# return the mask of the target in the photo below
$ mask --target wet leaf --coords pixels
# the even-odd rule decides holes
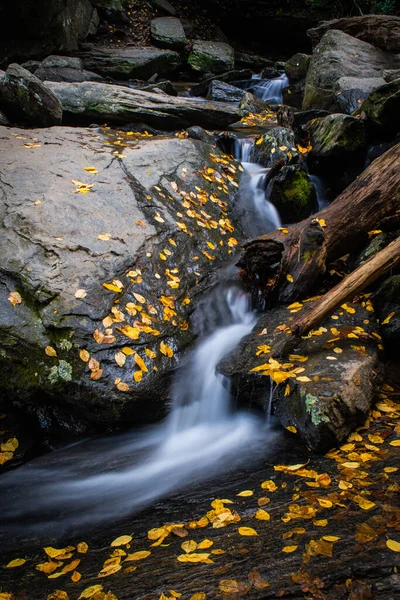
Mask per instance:
[[[264,481],[261,485],[262,489],[264,489],[270,492],[273,492],[277,490],[278,488],[274,481],[270,480],[266,480],[268,481]]]
[[[87,587],[80,595],[78,599],[79,600],[92,598],[94,595],[103,590],[103,586],[98,584],[99,585],[95,585]]]
[[[327,536],[323,536],[322,539],[329,542],[335,542],[341,539],[341,538],[337,536],[325,535]]]
[[[53,547],[45,547],[44,550],[47,555],[51,558],[56,558],[63,555],[67,554],[72,551],[76,548],[72,546],[68,546],[68,547],[61,549],[57,549]]]
[[[18,558],[11,561],[6,565],[5,564],[5,568],[13,568],[21,566],[26,563],[26,559]]]
[[[183,549],[185,553],[190,553],[197,549],[197,543],[193,540],[187,540],[181,544],[181,548]]]
[[[291,553],[297,550],[298,546],[299,545],[289,545],[282,548],[282,552],[287,553]]]
[[[142,371],[147,372],[148,372],[148,369],[144,361],[139,355],[135,353],[134,358],[134,359],[136,363]]]
[[[69,600],[69,596],[68,596],[67,592],[66,592],[62,590],[54,590],[56,591],[52,593],[47,596],[47,600]],[[0,596],[0,600],[2,600],[1,597],[1,593]]]
[[[74,582],[79,582],[82,576],[78,571],[74,571],[71,576],[71,580]]]
[[[136,551],[138,552],[132,553],[127,555],[124,562],[135,561],[142,560],[148,557],[151,553],[150,551]]]
[[[258,536],[258,534],[253,528],[249,527],[239,527],[238,529],[238,533],[242,536]]]
[[[190,600],[206,600],[207,597],[205,593],[204,592],[200,592],[200,593],[193,594],[190,598]]]
[[[317,498],[317,500],[320,506],[324,508],[331,508],[333,505],[331,501],[327,499],[323,498]]]
[[[119,564],[113,563],[115,564],[110,564],[105,567],[98,573],[97,577],[100,578],[111,576],[121,570],[122,566]]]
[[[201,543],[198,544],[197,548],[198,550],[203,549],[207,549],[213,546],[214,542],[213,541],[208,539],[204,539]]]
[[[400,542],[390,539],[389,538],[386,542],[386,546],[391,550],[394,552],[400,552]]]
[[[174,355],[174,353],[171,347],[163,341],[160,344],[160,350],[162,354],[170,358]]]
[[[287,274],[286,277],[286,278],[289,282],[293,283],[294,280],[292,275],[291,274]]]
[[[15,307],[17,305],[22,303],[22,298],[20,294],[18,292],[14,291],[10,293],[10,294],[8,297],[9,302]]]
[[[396,440],[393,440],[390,442],[389,443],[390,446],[396,447],[400,447],[400,439]]]
[[[50,562],[47,562],[36,565],[35,569],[44,573],[47,575],[49,575],[55,571],[56,571],[58,567],[62,565],[62,562],[56,561],[58,562],[52,561],[48,561]]]
[[[141,382],[143,377],[143,372],[142,370],[138,370],[133,373],[133,378],[135,382]]]
[[[253,495],[255,493],[251,490],[245,490],[237,494],[237,496],[242,497],[248,497]]]
[[[89,361],[90,357],[90,355],[88,351],[84,349],[81,349],[79,353],[80,358],[83,362],[87,363]]]
[[[208,561],[210,554],[208,553],[190,553],[192,554],[187,554],[179,555],[176,559],[180,562],[199,563]]]
[[[123,367],[126,361],[126,355],[121,351],[115,354],[115,360],[118,365],[118,366]]]
[[[132,540],[132,536],[130,535],[122,535],[117,538],[110,544],[112,547],[116,547],[123,546],[129,544]]]
[[[219,584],[219,590],[224,593],[231,594],[235,594],[240,592],[240,588],[239,583],[235,580],[227,579],[225,580],[221,580]]]
[[[56,357],[57,355],[57,353],[55,349],[54,348],[50,346],[46,346],[45,351],[46,355],[52,357]]]
[[[269,521],[270,519],[270,514],[266,511],[261,509],[257,511],[255,515],[255,518],[259,520]]]
[[[84,167],[84,170],[88,172],[93,174],[97,174],[98,172],[98,171],[95,167],[91,166],[87,167]]]
[[[75,559],[70,563],[64,566],[62,570],[62,573],[67,573],[71,571],[74,571],[76,567],[80,564],[81,560],[82,559]]]

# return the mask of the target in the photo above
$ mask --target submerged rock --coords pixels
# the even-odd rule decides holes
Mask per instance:
[[[316,208],[316,194],[314,186],[306,172],[294,166],[287,166],[282,168],[276,176],[272,178],[268,185],[267,195],[272,203],[278,210],[282,222],[288,224],[297,222],[309,216]]]
[[[238,120],[237,106],[231,103],[203,102],[197,102],[188,98],[175,97],[167,95],[144,91],[121,86],[90,82],[80,83],[68,83],[48,82],[48,86],[61,101],[65,114],[89,118],[93,121],[122,122],[131,122],[138,121],[162,129],[174,129],[185,128],[191,125],[200,125],[207,128],[224,129],[230,124]]]
[[[338,95],[341,90],[339,82],[340,78],[353,78],[347,80],[347,84],[351,81],[355,89],[363,89],[362,82],[358,83],[356,79],[382,78],[384,69],[396,68],[400,63],[398,58],[374,47],[366,42],[356,39],[341,31],[329,30],[322,38],[312,55],[306,81],[305,95],[303,105],[303,110],[314,109],[323,109],[338,112],[342,111],[351,112],[350,108],[346,110],[338,99]]]
[[[2,128],[1,162],[8,166],[0,181],[1,224],[0,273],[0,395],[9,402],[18,401],[25,411],[43,406],[68,407],[69,414],[106,429],[116,423],[140,422],[158,419],[167,409],[169,379],[185,349],[196,336],[189,318],[197,299],[207,286],[206,277],[218,259],[226,260],[241,234],[231,219],[241,175],[236,162],[203,142],[173,137],[156,139],[120,134],[120,138],[102,137],[101,132],[79,128],[63,128],[25,131]],[[37,147],[29,151],[23,147],[36,137]]]
[[[62,118],[62,106],[60,101],[53,92],[44,85],[40,80],[18,64],[13,64],[8,67],[4,77],[0,81],[0,109],[4,110],[8,117],[16,122],[38,127],[47,127],[61,124]]]
[[[271,310],[262,316],[251,334],[243,339],[236,350],[219,364],[218,370],[223,374],[230,377],[233,391],[239,402],[246,404],[250,398],[267,412],[271,408],[284,427],[291,427],[309,448],[315,451],[324,451],[342,442],[356,425],[364,421],[371,407],[376,386],[379,382],[379,363],[378,354],[379,336],[373,313],[358,305],[348,303],[334,313],[335,319],[329,317],[321,326],[299,341],[292,355],[275,363],[270,358],[269,349],[280,336],[289,334],[281,330],[290,324],[291,310],[298,311],[297,302],[294,309],[282,308]],[[262,374],[263,370],[251,371],[263,364],[271,367],[268,372],[264,366],[264,373],[271,372],[277,381],[282,380],[280,384],[273,383],[270,377]],[[299,369],[296,374],[292,373],[294,369]],[[291,371],[291,377],[285,377]]]
[[[223,42],[203,41],[195,41],[188,59],[188,63],[194,70],[206,73],[213,73],[217,74],[232,70],[234,69],[234,51],[231,46]]]
[[[187,42],[186,35],[180,20],[174,17],[159,17],[151,21],[151,34],[153,42],[158,46],[168,48],[172,48],[176,49],[183,48]]]
[[[253,146],[251,150],[249,160],[266,167],[271,167],[281,160],[283,164],[294,162],[298,159],[298,154],[295,145],[295,140],[293,131],[287,128],[281,127],[276,127],[268,130]]]

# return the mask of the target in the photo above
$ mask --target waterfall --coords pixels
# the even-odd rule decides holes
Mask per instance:
[[[235,140],[234,145],[234,157],[238,160],[245,163],[249,162],[250,157],[250,153],[252,149],[254,142],[254,138],[241,138]]]
[[[327,207],[330,203],[327,197],[327,193],[325,185],[322,179],[315,175],[309,175],[310,180],[314,186],[316,195],[318,210],[322,210]]]
[[[283,100],[282,95],[282,90],[289,85],[289,81],[286,75],[282,74],[281,76],[273,79],[267,80],[256,78],[251,81],[248,87],[249,91],[262,100],[271,104],[281,104]]]

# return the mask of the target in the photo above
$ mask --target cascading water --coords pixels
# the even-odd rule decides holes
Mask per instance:
[[[282,74],[281,76],[273,79],[266,80],[259,78],[255,78],[247,85],[247,89],[260,99],[271,104],[281,104],[283,99],[282,94],[282,90],[289,85],[289,81],[286,75]]]
[[[219,274],[219,284],[204,302],[202,309],[203,335],[174,382],[172,411],[166,422],[143,430],[114,437],[91,440],[57,452],[32,462],[17,471],[6,474],[1,480],[2,496],[8,499],[6,507],[2,509],[3,524],[0,528],[0,537],[14,535],[23,536],[58,533],[82,526],[131,513],[178,487],[246,463],[250,457],[254,460],[265,448],[266,430],[267,425],[264,420],[249,413],[232,411],[228,380],[216,372],[217,365],[255,325],[256,315],[251,309],[249,295],[242,290],[237,280],[232,279],[232,268],[228,267]],[[250,181],[245,201],[255,217],[248,225],[249,235],[257,235],[260,222],[263,232],[279,224],[279,215],[265,199],[265,188],[262,184],[267,170],[250,163],[244,163]],[[239,155],[249,157],[249,149],[246,145]]]
[[[313,184],[315,189],[318,209],[320,211],[327,207],[330,203],[328,199],[325,185],[322,179],[315,175],[310,175],[310,180]]]

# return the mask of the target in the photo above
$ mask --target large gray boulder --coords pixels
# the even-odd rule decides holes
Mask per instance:
[[[324,109],[333,112],[346,112],[351,113],[355,102],[351,99],[349,107],[345,104],[343,98],[339,99],[344,85],[348,96],[350,79],[344,82],[342,78],[350,78],[355,90],[363,91],[363,82],[358,83],[358,80],[382,78],[384,69],[394,68],[400,64],[400,59],[369,44],[340,31],[329,30],[322,38],[312,55],[306,80],[303,110],[314,109]],[[361,101],[367,96],[363,95]]]
[[[186,35],[180,20],[174,17],[159,17],[151,21],[151,36],[155,45],[166,48],[183,48],[187,42]]]
[[[65,83],[47,82],[49,87],[59,99],[66,114],[87,117],[94,121],[121,122],[142,122],[160,129],[174,129],[185,128],[191,125],[200,125],[207,128],[224,129],[230,124],[238,120],[237,107],[234,103],[197,102],[188,98],[176,97],[133,89],[121,86],[90,82],[82,83]]]
[[[298,159],[298,153],[295,146],[295,138],[292,130],[284,127],[276,127],[270,129],[258,139],[251,149],[249,160],[266,167],[272,167],[275,163],[280,162],[287,164],[294,162]]]
[[[368,97],[370,93],[385,83],[383,77],[359,78],[361,77],[342,77],[337,81],[336,88],[336,96],[338,104],[341,108],[342,112],[350,114],[359,108]]]
[[[307,32],[314,46],[317,45],[325,33],[330,30],[340,30],[354,37],[367,42],[385,51],[396,53],[400,53],[400,17],[392,15],[384,15],[373,14],[353,17],[345,17],[323,22],[317,27]]]
[[[76,57],[71,57],[52,55],[42,61],[39,67],[33,71],[35,76],[44,81],[59,81],[72,82],[95,81],[100,81],[104,80],[101,76],[93,72],[85,70],[81,59]]]
[[[316,194],[314,186],[306,172],[293,165],[283,167],[276,176],[272,178],[268,185],[267,192],[267,197],[277,209],[282,222],[286,224],[295,223],[310,216],[316,208]]]
[[[399,131],[400,127],[400,78],[381,86],[373,91],[362,105],[358,112],[361,113],[362,117],[366,117],[369,123],[376,129],[384,131],[386,133],[394,133]]]
[[[226,72],[234,69],[234,51],[231,46],[223,42],[205,41],[195,41],[188,59],[188,62],[193,69],[200,72],[217,74]]]
[[[60,100],[54,95],[52,91],[45,86],[42,81],[17,64],[11,64],[8,68],[3,79],[0,81],[0,109],[4,111],[8,117],[17,122],[32,126],[41,127],[47,127],[61,124],[62,118],[62,108]]]
[[[284,427],[291,427],[309,448],[316,451],[324,451],[344,441],[355,426],[364,422],[372,405],[376,388],[379,383],[379,338],[377,324],[373,314],[358,304],[347,303],[333,314],[338,319],[327,318],[325,322],[305,338],[301,339],[290,356],[274,363],[269,350],[279,338],[288,334],[282,329],[292,316],[291,311],[306,310],[300,302],[298,306],[273,309],[263,315],[250,335],[244,338],[230,356],[223,360],[217,368],[221,373],[231,378],[232,392],[239,402],[246,402],[250,398],[267,412],[271,407],[268,399],[272,398],[272,409]],[[263,364],[263,369],[253,371]]]
[[[310,55],[302,53],[297,53],[285,62],[285,72],[288,77],[290,82],[297,82],[305,78],[308,70],[311,57]]]
[[[249,114],[258,114],[270,110],[269,104],[265,102],[256,96],[252,93],[247,91],[243,94],[239,104],[239,115],[242,117],[246,116]]]
[[[203,142],[173,137],[153,139],[121,134],[119,141],[127,147],[112,146],[113,137],[104,137],[101,132],[79,128],[56,128],[30,131],[1,128],[0,162],[3,166],[0,182],[0,367],[0,396],[34,415],[39,405],[42,412],[57,410],[107,429],[112,424],[156,420],[166,411],[170,378],[184,351],[196,336],[190,316],[206,285],[207,275],[218,261],[231,257],[230,238],[244,239],[231,215],[241,177],[238,163]]]
[[[99,74],[105,77],[110,77],[123,80],[134,79],[148,79],[156,73],[161,74],[173,72],[182,62],[181,58],[177,52],[170,50],[165,50],[149,46],[150,47],[129,47],[124,49],[110,48],[99,48],[80,54],[85,69]]]
[[[209,86],[207,95],[207,99],[216,101],[231,102],[240,102],[244,95],[245,95],[245,91],[237,87],[221,81],[217,80],[212,80]]]
[[[308,130],[310,134],[312,148],[311,152],[312,156],[325,159],[339,157],[349,157],[353,154],[359,152],[365,148],[367,140],[364,124],[361,120],[351,116],[342,114],[334,114],[328,116],[312,120],[308,125]]]

